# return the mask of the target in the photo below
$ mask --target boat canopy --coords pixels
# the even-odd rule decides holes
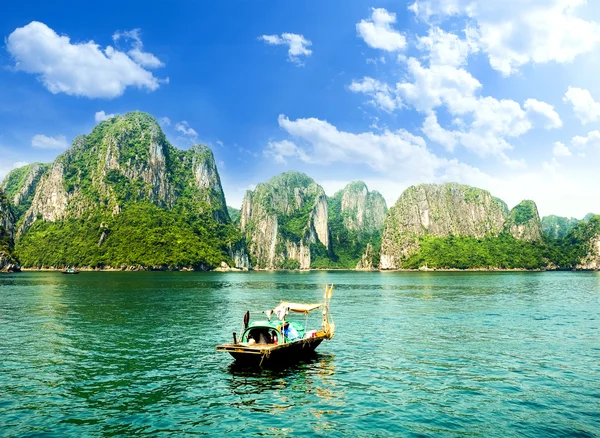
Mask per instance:
[[[307,313],[322,307],[324,303],[316,303],[312,304],[296,303],[282,301],[277,308],[289,309],[291,311],[299,313]]]

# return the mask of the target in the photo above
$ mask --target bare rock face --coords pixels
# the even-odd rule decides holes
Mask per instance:
[[[311,246],[321,244],[326,252],[330,250],[330,237],[328,225],[328,211],[327,198],[322,188],[306,175],[295,172],[287,172],[273,178],[267,183],[259,184],[253,192],[246,192],[240,215],[240,227],[246,237],[251,255],[256,259],[256,267],[265,269],[292,268],[308,269],[311,265]]]
[[[580,270],[600,270],[600,235],[595,235],[589,242],[588,252],[581,262],[575,266],[575,269]]]
[[[361,259],[356,266],[355,270],[373,270],[374,268],[373,264],[374,250],[373,246],[369,242],[366,246],[365,251],[362,256]]]
[[[334,253],[332,260],[334,267],[364,269],[370,269],[374,263],[378,264],[381,236],[387,211],[387,205],[382,195],[375,191],[369,191],[365,183],[361,181],[355,181],[348,184],[341,190],[337,192],[329,200],[329,226],[332,239],[332,249]]]
[[[43,176],[36,189],[32,204],[28,211],[25,214],[23,223],[18,231],[21,232],[30,227],[39,217],[43,220],[53,222],[63,219],[66,215],[69,196],[66,191],[64,183],[64,166],[62,160],[57,160],[52,166],[47,174]]]
[[[380,231],[383,229],[385,218],[387,211],[387,206],[382,195],[375,191],[369,191],[365,183],[358,181],[349,184],[341,191],[341,210],[345,228],[351,231],[362,233],[370,233],[374,231]]]
[[[18,222],[31,205],[38,184],[42,176],[46,173],[50,166],[48,164],[34,163],[13,170],[7,175],[0,187],[4,192],[12,206],[16,221]]]
[[[542,240],[542,227],[536,204],[532,201],[526,200],[520,203],[512,209],[506,222],[505,226],[505,230],[517,239],[532,242]]]
[[[503,230],[508,214],[508,208],[504,202],[494,197],[488,191],[454,183],[442,184],[444,185],[428,184],[409,187],[400,197],[394,206],[390,209],[386,218],[382,242],[380,265],[381,269],[401,269],[403,259],[417,250],[419,246],[419,236],[428,235],[442,237],[452,235],[482,238],[486,236],[498,236]]]

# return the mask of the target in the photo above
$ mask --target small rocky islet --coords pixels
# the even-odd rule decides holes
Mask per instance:
[[[600,216],[589,215],[582,219],[548,216],[540,219],[535,202],[526,199],[510,210],[505,203],[485,190],[455,183],[418,185],[407,188],[389,210],[382,195],[356,180],[329,198],[319,184],[305,174],[292,171],[281,174],[247,192],[240,210],[227,206],[216,164],[211,149],[200,144],[181,151],[170,144],[153,116],[134,111],[100,123],[88,135],[76,137],[72,147],[50,164],[33,163],[11,171],[0,185],[0,271],[15,271],[21,268],[58,269],[70,266],[93,269],[149,269],[174,270],[249,269],[588,269],[600,269]]]

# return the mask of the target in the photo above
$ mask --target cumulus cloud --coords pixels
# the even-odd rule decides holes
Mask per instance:
[[[409,57],[402,65],[404,79],[393,85],[368,77],[353,81],[349,87],[352,92],[365,94],[371,97],[370,103],[388,112],[406,108],[413,108],[425,115],[421,131],[432,141],[441,145],[451,152],[460,145],[482,157],[493,156],[508,167],[515,168],[524,167],[524,161],[511,159],[507,154],[513,147],[509,140],[523,135],[536,126],[542,126],[548,129],[562,127],[562,121],[552,105],[535,99],[527,99],[523,105],[511,99],[503,99],[482,95],[482,84],[466,68],[469,56],[479,51],[479,44],[473,37],[472,29],[466,28],[463,37],[447,32],[436,26],[431,26],[426,36],[417,37],[417,48],[422,53],[417,57]],[[454,120],[451,127],[440,125],[436,113],[441,110],[447,112]]]
[[[178,123],[175,125],[175,130],[189,137],[196,138],[198,134],[197,133],[193,128],[189,127],[189,125],[187,121],[183,121]]]
[[[378,108],[388,112],[390,112],[401,107],[402,103],[400,98],[388,84],[381,82],[370,77],[364,77],[361,81],[354,80],[349,87],[350,90],[356,93],[363,93],[372,97],[370,103]]]
[[[6,41],[7,48],[15,61],[15,69],[37,75],[39,79],[49,91],[55,94],[60,93],[91,98],[114,98],[122,95],[126,88],[132,86],[150,91],[157,90],[160,82],[151,72],[144,68],[148,66],[148,62],[143,62],[110,46],[103,48],[93,42],[72,43],[69,37],[64,35],[60,36],[44,23],[34,21],[23,27],[18,28],[9,35]]]
[[[544,120],[545,128],[548,129],[560,128],[563,124],[558,113],[555,110],[553,106],[545,102],[539,101],[535,99],[530,98],[525,101],[524,107],[527,111],[529,116],[533,118],[540,117]]]
[[[600,131],[595,130],[590,132],[589,132],[587,136],[583,137],[584,136],[576,136],[572,138],[571,143],[575,148],[583,149],[589,146],[600,146]]]
[[[555,142],[553,148],[553,155],[556,157],[565,157],[570,156],[572,155],[570,150],[569,149],[564,143],[560,142]]]
[[[95,120],[97,123],[108,120],[109,119],[116,116],[118,114],[110,114],[104,113],[106,112],[102,110],[95,113]]]
[[[284,33],[279,36],[277,35],[262,35],[258,38],[270,45],[288,45],[288,61],[292,62],[298,65],[303,65],[301,58],[303,56],[307,57],[311,55],[312,51],[308,47],[312,45],[311,41],[306,39],[303,35],[290,33]]]
[[[279,142],[271,142],[264,151],[265,155],[271,157],[280,162],[293,157],[305,162],[323,165],[334,163],[365,164],[374,171],[384,175],[400,175],[407,180],[416,181],[444,181],[463,180],[464,175],[481,175],[479,170],[456,160],[438,157],[427,148],[425,140],[402,129],[395,131],[385,130],[378,134],[369,131],[358,133],[343,131],[326,121],[315,118],[309,118],[292,120],[281,114],[278,119],[279,124],[295,141],[287,140]]]
[[[356,29],[358,34],[370,47],[390,52],[400,51],[405,49],[407,45],[406,37],[391,26],[396,22],[396,14],[390,12],[383,8],[373,8],[371,18],[362,20],[356,24]]]
[[[287,164],[286,157],[297,157],[306,162],[312,162],[312,159],[300,148],[293,142],[288,140],[283,140],[281,141],[275,141],[269,142],[262,154],[266,157],[271,158],[275,161],[282,164]]]
[[[588,90],[574,87],[569,87],[564,97],[563,101],[571,103],[575,114],[583,124],[591,123],[600,120],[600,103],[596,102]]]
[[[31,144],[33,147],[45,149],[65,149],[69,146],[65,136],[61,135],[54,137],[48,136],[41,134],[37,134],[32,137]]]
[[[161,126],[170,126],[171,124],[171,120],[167,117],[161,117],[158,121]]]
[[[572,62],[579,55],[591,52],[600,41],[600,25],[577,15],[578,8],[586,4],[585,0],[417,0],[408,8],[422,19],[428,22],[434,15],[438,21],[451,16],[465,16],[474,23],[472,34],[483,51],[487,54],[491,66],[506,76],[519,71],[520,67],[529,63],[547,63],[551,62],[564,63]]]
[[[148,52],[143,52],[143,44],[140,36],[141,30],[139,29],[133,29],[128,31],[118,31],[113,34],[113,40],[116,44],[121,39],[130,40],[132,43],[132,48],[127,52],[133,60],[143,67],[150,68],[157,68],[165,65],[154,55]]]

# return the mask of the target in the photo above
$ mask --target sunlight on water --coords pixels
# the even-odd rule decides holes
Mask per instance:
[[[83,273],[75,277],[43,272],[0,276],[0,435],[88,436],[146,434],[156,435],[317,436],[509,436],[599,436],[600,428],[600,275],[591,273],[471,273],[252,272],[248,273]],[[281,300],[320,301],[325,283],[336,283],[331,309],[337,326],[335,340],[321,344],[315,356],[286,369],[256,370],[237,367],[229,355],[214,351],[217,344],[230,341],[232,331],[239,331],[244,311],[271,308]]]

